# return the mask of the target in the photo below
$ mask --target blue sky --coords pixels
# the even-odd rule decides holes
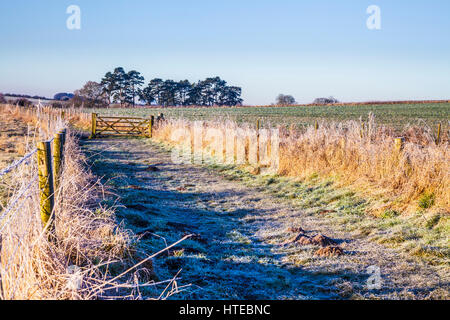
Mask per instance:
[[[304,1],[298,0],[237,0],[218,1],[194,0],[188,1],[112,0],[16,0],[0,2],[0,92],[24,93],[51,96],[57,92],[71,92],[80,87],[88,80],[99,81],[106,72],[117,66],[140,71],[148,81],[154,77],[196,81],[211,76],[220,76],[231,85],[242,86],[245,104],[271,104],[279,93],[292,94],[298,102],[307,103],[317,97],[333,95],[342,101],[390,100],[405,99],[437,99],[450,98],[450,0],[406,0],[335,1],[327,0]],[[382,30],[369,30],[366,26],[367,15],[366,10],[369,5],[378,5],[381,10]],[[66,25],[68,5],[78,5],[81,9],[81,30],[67,30]]]

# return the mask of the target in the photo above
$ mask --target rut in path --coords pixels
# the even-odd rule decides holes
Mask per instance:
[[[90,159],[93,171],[120,196],[120,206],[117,211],[118,219],[125,221],[126,225],[141,237],[140,246],[150,254],[181,238],[184,234],[195,234],[193,238],[184,242],[171,252],[155,259],[154,264],[158,279],[170,279],[181,269],[179,285],[192,284],[186,290],[173,298],[180,299],[335,299],[362,298],[426,298],[433,292],[448,289],[448,277],[437,268],[416,262],[400,253],[365,240],[336,230],[322,217],[305,215],[303,211],[289,203],[255,188],[249,188],[238,182],[226,180],[216,171],[199,166],[173,164],[169,153],[145,140],[104,138],[91,141],[83,141],[83,150],[89,155],[98,154]],[[290,243],[303,231],[306,239],[311,239],[314,235],[323,234],[343,250],[343,255],[326,257],[317,255],[320,245],[312,243]],[[381,289],[368,288],[368,268],[372,266],[381,271]]]

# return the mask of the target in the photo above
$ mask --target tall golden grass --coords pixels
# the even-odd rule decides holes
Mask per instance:
[[[116,222],[114,212],[110,209],[99,206],[100,200],[104,199],[105,190],[101,184],[90,172],[86,164],[87,160],[79,148],[76,136],[69,131],[65,148],[65,160],[60,187],[55,192],[55,233],[51,238],[44,228],[40,217],[36,162],[32,161],[9,174],[5,179],[0,180],[0,184],[8,190],[7,209],[21,192],[27,190],[10,212],[0,220],[0,300],[42,300],[117,298],[136,298],[137,287],[154,285],[152,260],[143,253],[136,252],[134,235]],[[13,117],[34,125],[35,129],[30,136],[23,138],[29,141],[28,150],[34,148],[36,140],[47,139],[66,123],[51,109],[40,114],[35,110],[18,108],[11,106],[0,106],[0,116],[5,117]],[[72,115],[72,121],[83,122],[83,116]],[[126,270],[118,276],[114,273],[118,270]],[[170,295],[177,292],[168,290],[165,295]],[[116,270],[112,274],[111,269],[114,264]]]
[[[440,143],[436,143],[431,129],[410,128],[404,132],[405,141],[403,151],[396,152],[394,141],[396,137],[393,130],[384,126],[378,126],[371,114],[363,126],[362,121],[330,122],[321,122],[317,130],[313,125],[301,131],[294,128],[279,127],[280,137],[279,167],[278,174],[306,180],[313,176],[333,179],[338,187],[345,186],[373,199],[370,209],[371,213],[379,214],[387,210],[397,210],[405,214],[417,211],[420,198],[424,196],[432,197],[434,202],[431,210],[450,213],[450,173],[449,168],[450,158],[448,133],[444,133]],[[170,134],[180,127],[192,131],[193,123],[187,120],[170,120],[161,123],[155,127],[154,139],[171,144],[192,144],[192,141],[174,141]],[[227,127],[236,127],[237,123],[215,121],[205,123],[206,126],[218,128],[225,132]],[[208,149],[208,141],[203,137],[202,148]],[[247,160],[250,143],[247,139],[245,147]],[[249,130],[248,126],[244,129]]]
[[[380,201],[374,209],[380,213],[388,209],[400,210],[405,213],[417,211],[417,201],[424,195],[432,195],[435,200],[433,210],[449,212],[450,206],[450,191],[448,187],[450,182],[449,167],[450,154],[448,150],[448,137],[443,140],[440,144],[436,144],[431,130],[425,131],[418,128],[409,128],[405,134],[406,140],[402,151],[395,150],[395,137],[388,128],[376,125],[374,118],[370,117],[363,130],[360,122],[354,121],[348,121],[344,123],[321,123],[317,131],[311,126],[304,132],[288,131],[281,146],[280,159],[280,174],[305,178],[315,174],[324,177],[335,177],[337,182],[341,185],[350,187],[365,194],[388,202]]]
[[[135,255],[133,247],[133,236],[115,223],[113,211],[97,207],[102,195],[102,187],[91,174],[85,164],[86,160],[77,146],[76,137],[71,134],[67,140],[65,163],[61,187],[56,191],[56,242],[50,240],[43,230],[39,215],[37,183],[33,185],[32,192],[22,200],[12,215],[1,225],[0,240],[0,299],[91,299],[109,296],[114,289],[114,294],[129,295],[130,287],[121,283],[122,279],[111,276],[108,266],[117,261],[127,270],[136,270],[132,265],[128,268],[128,259]],[[333,122],[321,122],[317,130],[313,126],[300,131],[294,128],[280,127],[279,174],[305,180],[313,176],[335,179],[337,185],[347,187],[376,200],[370,209],[374,214],[389,209],[398,210],[405,214],[418,211],[418,201],[425,195],[432,195],[434,203],[430,210],[448,213],[450,206],[449,143],[448,132],[444,132],[441,142],[437,145],[430,129],[410,128],[404,132],[405,142],[403,150],[397,152],[394,146],[395,135],[391,129],[376,124],[374,118],[370,117],[363,127],[361,121]],[[34,133],[28,139],[32,144],[37,139],[47,139],[67,120],[80,127],[89,128],[90,115],[73,111],[66,112],[64,122],[60,117],[60,111],[50,109],[38,115],[34,110],[5,106],[0,111],[0,115],[15,117],[34,126]],[[193,122],[180,119],[160,122],[155,126],[154,135],[155,140],[174,145],[182,144],[193,145],[193,140],[172,140],[172,133],[177,129],[187,129],[193,132]],[[35,163],[11,174],[11,195],[17,195],[36,177]],[[236,128],[237,124],[232,122],[216,121],[204,125],[221,130]],[[77,288],[73,286],[74,275],[70,266],[79,266],[82,279]],[[202,136],[202,149],[211,150],[211,141]],[[248,162],[251,142],[246,139],[244,149]],[[243,130],[254,130],[248,125],[244,125]]]
[[[6,223],[1,235],[0,272],[0,299],[26,300],[31,299],[83,299],[97,297],[104,292],[95,290],[106,276],[99,266],[110,263],[114,260],[122,260],[131,243],[131,235],[116,226],[113,215],[105,211],[93,211],[92,203],[99,197],[99,190],[92,177],[84,168],[81,155],[72,136],[68,137],[66,151],[66,158],[61,187],[56,191],[55,216],[56,243],[50,239],[44,229],[39,216],[39,201],[36,183],[28,196],[23,198]],[[13,181],[21,181],[17,191],[23,189],[27,181],[34,181],[36,174],[35,165],[29,165],[14,173]],[[78,289],[70,285],[76,275],[72,274],[69,267],[73,265],[80,267],[81,283]]]
[[[38,133],[39,138],[44,139],[54,132],[56,127],[62,125],[62,122],[72,124],[79,128],[86,129],[90,127],[91,121],[91,115],[89,114],[73,108],[61,109],[55,109],[47,106],[39,107],[24,107],[9,105],[0,105],[0,113],[5,117],[22,121],[33,126]]]

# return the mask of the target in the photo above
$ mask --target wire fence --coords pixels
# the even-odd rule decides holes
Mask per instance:
[[[6,205],[0,212],[0,236],[7,225],[17,213],[25,204],[26,200],[38,191],[37,185],[38,179],[38,174],[36,170],[36,160],[32,160],[38,152],[37,147],[20,159],[15,161],[6,168],[0,171],[0,182],[5,183],[6,177],[11,175],[10,182],[13,186],[11,188],[16,190],[11,192],[10,198],[7,200]],[[24,170],[24,166],[30,167]]]
[[[4,206],[0,205],[0,240],[5,227],[14,219],[12,219],[25,205],[26,201],[34,196],[38,195],[39,191],[38,156],[39,148],[34,148],[20,159],[14,161],[5,168],[0,170],[0,183],[8,189],[7,195],[4,195],[3,200]],[[37,129],[41,130],[45,124],[47,131],[47,137],[52,136],[52,138],[43,142],[47,144],[52,144],[55,140],[55,135],[49,132],[58,132],[58,129],[65,127],[65,123],[61,116],[55,115],[48,112],[45,113],[38,109],[34,116],[37,118]],[[49,162],[50,168],[55,160],[55,153],[48,149],[50,156]],[[23,112],[30,112],[28,110]],[[47,183],[54,183],[52,181]]]
[[[14,170],[18,168],[20,165],[24,163],[29,164],[31,157],[37,153],[37,148],[36,148],[30,152],[22,158],[13,162],[13,163],[4,169],[0,170],[0,178],[10,173]]]
[[[9,222],[18,211],[22,209],[25,204],[25,199],[29,197],[33,191],[33,186],[36,186],[38,179],[37,174],[28,185],[19,192],[9,204],[0,214],[0,236],[5,228]],[[13,211],[14,207],[17,210]],[[22,199],[24,201],[19,201]]]
[[[64,165],[64,150],[67,133],[67,123],[61,110],[38,108],[23,108],[8,106],[0,106],[1,114],[18,121],[24,126],[13,123],[11,128],[0,127],[0,131],[12,130],[16,133],[24,132],[18,145],[26,147],[25,155],[19,159],[11,161],[0,168],[0,300],[13,298],[16,294],[16,286],[30,274],[28,260],[42,248],[47,246],[54,237],[54,229],[49,227],[55,225],[55,216],[60,211],[61,188],[57,187],[61,184]],[[9,144],[18,142],[15,134],[13,138],[1,141]],[[43,205],[51,202],[51,206],[45,207],[49,211],[43,211]],[[17,145],[15,150],[20,150]],[[7,153],[3,154],[9,157]]]

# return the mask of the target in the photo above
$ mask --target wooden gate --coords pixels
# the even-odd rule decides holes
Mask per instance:
[[[119,135],[142,136],[152,137],[152,129],[154,121],[154,115],[149,119],[134,117],[123,117],[103,116],[93,113],[92,116],[91,138],[94,138],[100,135]]]

